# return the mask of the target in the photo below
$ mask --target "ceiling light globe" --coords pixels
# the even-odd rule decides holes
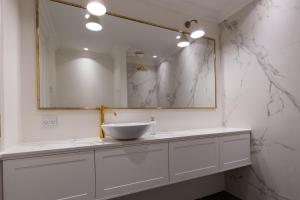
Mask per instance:
[[[86,28],[92,31],[101,31],[103,27],[102,26],[100,22],[100,21],[99,17],[92,15],[87,19],[86,26]]]
[[[203,37],[205,34],[206,33],[202,30],[196,30],[192,32],[190,36],[191,36],[191,38],[197,39]]]
[[[180,36],[180,38],[177,44],[177,46],[182,48],[185,47],[189,46],[190,44],[190,42],[186,34],[182,33]]]
[[[186,47],[190,45],[190,42],[186,41],[182,41],[178,43],[177,46],[182,48]]]
[[[101,0],[89,0],[87,6],[87,8],[88,12],[94,15],[99,16],[105,15],[107,11],[106,8],[106,7],[103,1]]]
[[[86,24],[86,28],[92,31],[101,31],[103,27],[102,26],[102,25],[96,22],[87,22]]]

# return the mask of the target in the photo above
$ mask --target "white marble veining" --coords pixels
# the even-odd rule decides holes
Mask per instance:
[[[214,107],[215,103],[215,85],[214,50],[214,40],[202,39],[194,41],[190,46],[185,48],[171,56],[159,65],[158,70],[159,83],[158,92],[158,103],[160,107]]]
[[[152,67],[146,67],[142,69],[134,67],[133,64],[128,63],[127,69],[128,89],[128,103],[129,107],[165,107],[169,108],[176,107],[215,107],[215,66],[214,41],[207,39],[200,39],[195,41],[188,47],[179,50],[161,62],[158,66]]]
[[[157,67],[155,66],[147,66],[143,69],[138,69],[136,68],[136,64],[128,63],[127,66],[127,81],[128,89],[127,87],[128,93],[128,107],[132,108],[135,107],[157,107],[157,91],[158,87],[157,74]]]
[[[300,127],[300,95],[299,78],[300,70],[299,66],[300,60],[299,54],[300,50],[300,29],[299,25],[300,15],[299,9],[300,1],[296,0],[283,1],[279,0],[257,0],[221,24],[221,61],[224,73],[224,125],[231,126],[249,126],[253,127],[252,144],[253,166],[244,169],[240,169],[228,174],[227,179],[228,190],[245,200],[297,200],[300,196],[300,170],[299,153],[300,137],[299,133]]]
[[[41,155],[57,153],[74,151],[91,150],[102,148],[107,148],[123,146],[127,145],[157,142],[170,141],[189,138],[192,137],[202,138],[207,137],[214,137],[224,135],[238,134],[252,131],[250,129],[232,128],[211,128],[209,129],[187,130],[181,131],[159,132],[155,134],[147,134],[136,140],[126,141],[122,141],[116,140],[109,138],[103,139],[103,140],[97,137],[91,138],[76,139],[59,141],[42,142],[28,143],[19,144],[13,147],[7,149],[3,152],[0,155],[2,159],[12,159],[25,157],[32,156],[37,156]]]

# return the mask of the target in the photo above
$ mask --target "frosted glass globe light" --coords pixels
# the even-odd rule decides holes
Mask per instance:
[[[92,31],[101,31],[103,27],[102,26],[100,22],[100,21],[99,17],[92,15],[87,19],[86,26],[86,28]]]
[[[107,10],[106,11],[106,7],[103,1],[104,0],[89,0],[87,4],[87,8],[88,12],[92,14],[92,15],[99,16],[105,15]]]
[[[87,22],[86,24],[86,28],[92,31],[101,31],[102,29],[102,25],[98,23],[94,22]]]
[[[182,48],[185,47],[189,46],[190,44],[189,40],[188,39],[187,35],[183,34],[182,33],[179,40],[178,38],[179,42],[178,40],[177,46]]]
[[[190,44],[190,42],[184,41],[180,42],[177,44],[177,46],[182,48],[185,47],[189,46]]]
[[[205,33],[203,30],[199,29],[194,31],[193,31],[190,36],[191,36],[191,38],[197,39],[202,37],[206,34]]]

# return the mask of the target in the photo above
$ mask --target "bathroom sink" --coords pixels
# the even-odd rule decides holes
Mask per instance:
[[[140,137],[147,132],[150,127],[156,122],[152,121],[150,122],[145,122],[125,123],[114,123],[101,125],[101,126],[106,134],[110,135],[112,138],[120,140],[129,140],[136,139]]]

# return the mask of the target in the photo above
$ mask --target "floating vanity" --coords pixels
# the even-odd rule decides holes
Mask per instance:
[[[214,129],[207,129],[167,132],[158,133],[154,135],[148,134],[137,140],[129,141],[119,141],[107,138],[103,140],[92,138],[64,141],[22,144],[9,149],[1,154],[3,162],[4,199],[9,200],[93,200],[108,199],[136,192],[208,175],[244,166],[251,164],[250,153],[250,129],[216,128]]]

